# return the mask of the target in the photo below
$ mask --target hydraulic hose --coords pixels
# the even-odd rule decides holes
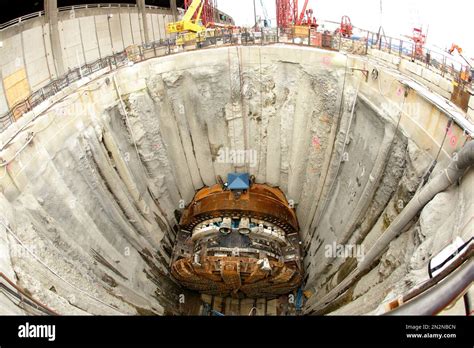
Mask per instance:
[[[451,303],[471,285],[474,280],[474,260],[470,259],[461,266],[441,282],[414,299],[386,314],[390,315],[434,315],[438,313]]]
[[[474,141],[470,141],[464,147],[457,156],[457,160],[453,159],[446,169],[441,172],[437,175],[411,199],[404,210],[400,213],[383,234],[375,243],[358,266],[358,269],[365,269],[369,267],[385,249],[388,245],[426,204],[437,194],[445,190],[459,179],[467,168],[474,163]]]

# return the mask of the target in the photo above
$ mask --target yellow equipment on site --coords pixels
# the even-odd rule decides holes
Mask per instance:
[[[303,38],[307,38],[309,34],[310,26],[299,25],[295,25],[294,27],[293,25],[293,32],[295,37]]]
[[[199,42],[204,41],[206,37],[206,27],[202,25],[201,18],[201,14],[203,7],[204,3],[200,0],[193,0],[183,17],[180,21],[169,23],[166,28],[168,33],[177,33],[176,45],[184,45],[188,43]],[[195,20],[192,19],[197,10],[198,12]]]
[[[451,47],[448,51],[448,52],[451,56],[456,50],[458,52],[461,58],[463,58],[467,64],[466,68],[461,70],[460,75],[460,79],[465,82],[469,83],[473,81],[472,80],[474,75],[474,68],[471,63],[463,54],[463,49],[459,46],[458,45],[453,43]]]

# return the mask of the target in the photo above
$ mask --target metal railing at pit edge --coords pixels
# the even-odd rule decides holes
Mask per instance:
[[[357,35],[347,38],[329,31],[319,32],[314,29],[296,32],[295,28],[266,28],[258,32],[243,30],[232,30],[220,29],[216,30],[215,35],[208,38],[205,43],[199,43],[194,46],[188,46],[183,49],[187,51],[225,45],[255,45],[288,44],[314,47],[334,51],[340,51],[360,55],[366,55],[370,49],[387,50],[391,53],[397,52],[403,58],[413,59],[413,51],[408,50],[408,46],[405,42],[397,43],[395,39],[386,37],[380,38],[375,42],[374,37],[375,33],[368,31],[358,30]],[[113,70],[126,65],[130,62],[126,50],[95,61],[69,71],[66,75],[52,81],[32,94],[24,100],[15,104],[9,111],[0,116],[0,133],[27,112],[68,85],[101,69],[107,67]],[[138,52],[137,56],[133,58],[134,62],[171,54],[182,50],[177,47],[174,39],[162,39],[151,43],[137,46]],[[447,68],[443,70],[445,74],[450,74],[454,80],[459,71],[455,69],[451,70]],[[444,59],[444,66],[447,66],[448,59]]]

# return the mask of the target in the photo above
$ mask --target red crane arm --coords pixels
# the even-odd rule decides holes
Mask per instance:
[[[302,21],[303,21],[306,10],[307,4],[308,4],[308,0],[305,0],[305,1],[304,5],[297,22],[296,24],[299,25],[301,25]]]

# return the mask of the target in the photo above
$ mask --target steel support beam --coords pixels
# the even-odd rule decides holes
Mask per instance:
[[[178,13],[177,9],[176,0],[170,0],[170,6],[172,15],[175,22],[178,20]]]
[[[144,35],[143,36],[146,44],[150,43],[148,28],[148,24],[146,14],[145,0],[135,0],[137,1],[137,5],[139,12],[141,20],[142,25],[141,27],[143,31]]]
[[[49,25],[50,37],[53,59],[55,65],[57,77],[63,75],[65,71],[63,56],[59,33],[58,22],[58,15],[57,0],[44,0],[44,4],[45,14],[46,20]]]

